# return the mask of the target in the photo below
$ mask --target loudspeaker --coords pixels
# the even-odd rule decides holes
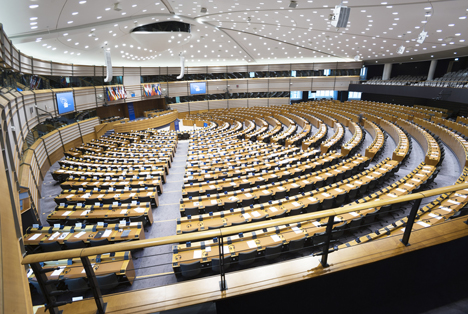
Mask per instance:
[[[104,50],[105,63],[106,67],[106,72],[107,76],[104,80],[104,82],[109,82],[112,80],[113,74],[111,59],[110,51],[108,50]]]
[[[422,31],[419,35],[416,41],[420,44],[422,44],[426,38],[428,33],[426,31]]]
[[[341,28],[346,27],[346,26],[348,22],[350,12],[350,8],[346,7],[347,6],[336,5],[332,15],[331,18],[331,25],[337,28]]]

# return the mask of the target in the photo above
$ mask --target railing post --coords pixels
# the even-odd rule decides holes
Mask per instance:
[[[329,266],[327,262],[328,258],[329,249],[329,245],[331,240],[332,235],[332,231],[334,222],[334,217],[336,216],[330,216],[328,220],[326,231],[326,239],[323,247],[321,263],[323,268],[324,267],[328,267]]]
[[[409,246],[409,240],[412,229],[417,212],[421,203],[422,199],[416,199],[414,203],[410,213],[408,217],[408,219],[403,237],[401,241],[405,246]]]
[[[93,293],[93,294],[96,304],[98,310],[97,313],[102,314],[104,314],[106,310],[107,305],[108,304],[103,302],[101,291],[96,278],[93,268],[89,259],[86,255],[85,257],[81,257],[82,264],[85,270],[88,280],[89,285]]]
[[[35,275],[37,281],[44,297],[46,301],[46,308],[48,308],[50,314],[61,314],[62,312],[56,305],[56,298],[51,295],[52,290],[48,282],[48,278],[40,264],[41,263],[32,263],[30,265]]]
[[[223,291],[227,290],[224,267],[224,241],[222,235],[220,235],[219,240],[218,246],[219,250],[219,256],[220,256],[219,261],[220,277],[221,275],[220,286],[220,290]]]

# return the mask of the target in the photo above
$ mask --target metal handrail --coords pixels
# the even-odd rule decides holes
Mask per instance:
[[[332,216],[341,215],[355,211],[399,203],[422,199],[428,197],[452,192],[468,188],[468,183],[463,183],[415,193],[399,197],[395,199],[372,201],[360,204],[355,204],[327,210],[267,221],[206,231],[198,232],[194,234],[186,234],[155,238],[123,243],[88,248],[28,255],[23,258],[22,264],[27,264],[55,260],[94,256],[95,255],[114,252],[140,249],[183,242],[194,241],[210,238],[219,237],[225,237],[243,232],[247,232],[286,224],[290,224],[310,220],[327,218]]]

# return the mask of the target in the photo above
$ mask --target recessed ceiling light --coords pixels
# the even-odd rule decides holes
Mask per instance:
[[[135,4],[133,5],[132,6],[132,7],[136,7],[138,5]]]
[[[449,27],[451,27],[455,26],[455,24],[448,24]]]
[[[73,12],[72,15],[76,15],[80,12]]]
[[[97,19],[101,19],[102,17],[103,16],[98,16]]]
[[[108,11],[112,9],[111,8],[107,8],[104,10]]]
[[[84,4],[88,1],[80,1],[79,4]]]
[[[40,6],[37,4],[32,4],[34,5],[30,5],[29,8],[34,9]]]
[[[33,21],[39,19],[36,17],[31,17],[30,20]]]
[[[30,25],[37,25],[37,22],[31,22]]]
[[[71,24],[73,23],[73,21],[69,21],[66,23]]]

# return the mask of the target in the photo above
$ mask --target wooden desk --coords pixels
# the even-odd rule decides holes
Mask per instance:
[[[94,270],[96,276],[100,276],[113,273],[119,276],[123,276],[131,284],[133,284],[135,277],[135,269],[130,251],[124,252],[108,253],[95,256],[90,256],[89,258]],[[64,260],[45,262],[44,268],[60,267],[60,270],[46,273],[49,280],[58,280],[78,278],[85,278],[86,274],[79,258]],[[30,272],[28,277],[30,281],[35,279],[34,273]]]
[[[120,189],[98,191],[90,190],[77,191],[77,190],[63,190],[60,195],[54,198],[54,199],[57,204],[64,203],[80,203],[93,204],[97,202],[112,203],[120,202],[129,203],[138,201],[143,202],[152,202],[157,208],[159,205],[158,193],[157,188],[143,188],[139,189],[134,189],[130,190]]]
[[[109,241],[114,242],[145,239],[145,235],[142,222],[133,222],[128,225],[126,224],[119,224],[87,225],[85,227],[65,226],[62,228],[58,228],[41,226],[38,228],[29,227],[23,237],[24,245],[32,246],[36,246],[40,243],[47,243],[56,242],[63,244],[80,241],[87,243],[96,236],[97,232],[101,231],[105,232],[107,230],[108,235],[102,237],[101,239],[107,238]],[[126,237],[122,237],[122,232],[119,230],[130,230],[130,234]]]

